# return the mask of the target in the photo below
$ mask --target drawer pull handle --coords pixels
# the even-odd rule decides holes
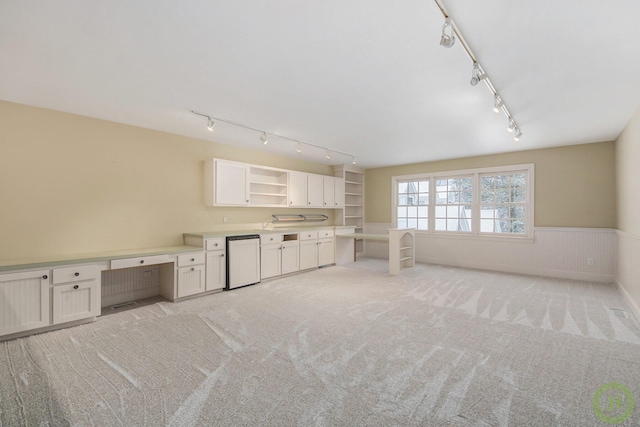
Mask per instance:
[[[144,264],[144,260],[140,260],[140,264]]]
[[[43,275],[42,278],[46,280],[47,278],[48,280],[48,275]]]
[[[81,274],[79,272],[75,272],[74,275],[75,276],[77,277]]]
[[[75,285],[74,284],[73,289],[76,289],[76,291],[79,287],[79,285]]]

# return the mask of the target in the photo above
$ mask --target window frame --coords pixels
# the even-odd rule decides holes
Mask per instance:
[[[534,216],[535,174],[535,164],[510,165],[459,170],[443,171],[406,175],[392,176],[392,201],[391,206],[393,228],[398,225],[398,183],[410,181],[429,181],[428,226],[428,230],[416,230],[417,235],[427,235],[447,237],[489,239],[527,241],[533,241],[535,220]],[[524,234],[509,233],[481,232],[480,214],[482,203],[482,187],[480,181],[481,176],[494,175],[510,175],[521,172],[525,174],[525,200],[524,204],[525,214]],[[460,178],[468,176],[472,177],[471,231],[456,231],[436,230],[435,225],[436,193],[437,195],[436,179]]]

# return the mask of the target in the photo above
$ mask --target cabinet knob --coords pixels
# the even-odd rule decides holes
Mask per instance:
[[[224,254],[222,254],[221,257],[224,257]]]
[[[194,269],[192,266],[191,271],[195,271],[195,267]]]
[[[249,200],[246,200],[247,203],[249,203]]]
[[[195,260],[195,258],[191,258],[191,261],[194,262]]]
[[[44,279],[48,279],[48,275],[43,275],[42,278]]]
[[[217,247],[218,245],[218,243],[215,243],[214,246]]]
[[[294,203],[292,202],[294,201],[290,201],[290,204]]]
[[[144,264],[144,260],[140,260],[140,264]]]
[[[324,202],[324,206],[325,205],[328,203]]]
[[[74,284],[73,289],[76,289],[76,291],[79,287],[79,285],[75,285]]]
[[[308,202],[309,206],[311,203],[312,202]]]
[[[74,275],[75,276],[77,277],[81,274],[79,272],[75,272]]]

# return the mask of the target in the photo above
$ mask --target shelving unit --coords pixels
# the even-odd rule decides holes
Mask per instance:
[[[398,275],[401,269],[413,267],[415,263],[415,253],[414,249],[415,245],[415,229],[389,229],[389,274]]]
[[[345,204],[341,218],[336,218],[337,222],[341,221],[340,225],[353,226],[356,233],[363,233],[364,229],[364,170],[346,165],[334,166],[334,175],[345,180]],[[356,252],[363,252],[363,240],[358,239],[356,242]]]
[[[250,189],[249,196],[251,205],[274,206],[287,206],[287,172],[281,170],[257,167],[250,167],[250,179],[249,177]]]

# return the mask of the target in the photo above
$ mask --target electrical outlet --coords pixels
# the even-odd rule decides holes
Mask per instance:
[[[589,258],[587,260],[587,265],[591,265],[590,266],[594,265],[594,259],[590,258]]]

